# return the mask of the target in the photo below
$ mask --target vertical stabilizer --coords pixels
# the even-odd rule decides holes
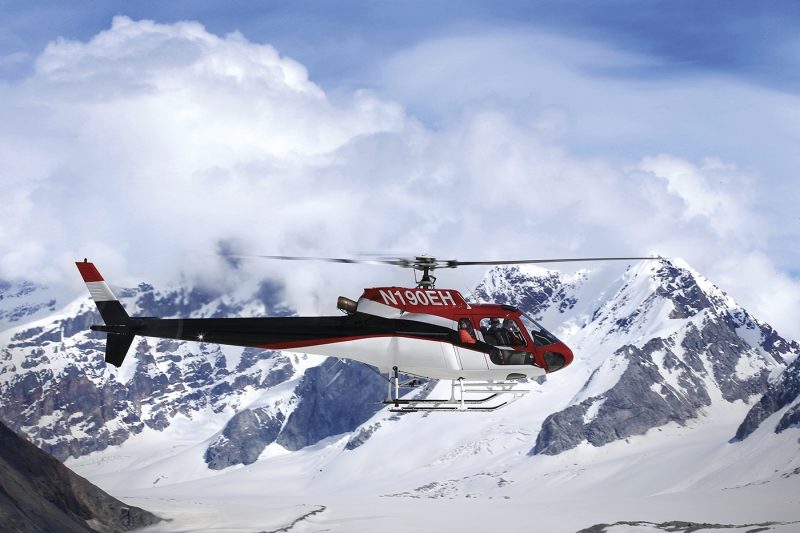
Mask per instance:
[[[99,311],[105,323],[109,325],[123,325],[129,322],[129,316],[100,274],[93,263],[84,260],[83,262],[75,262]]]
[[[111,326],[128,326],[130,321],[129,316],[113,293],[92,262],[85,261],[76,263],[78,268],[96,305],[105,324]],[[119,332],[108,332],[105,357],[105,361],[117,367],[121,365],[134,338],[134,334],[126,332],[130,329],[126,327]]]

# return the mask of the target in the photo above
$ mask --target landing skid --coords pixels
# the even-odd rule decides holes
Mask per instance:
[[[393,406],[388,410],[395,412],[441,411],[464,412],[472,411],[477,412],[488,412],[495,411],[512,403],[521,398],[531,390],[525,384],[518,381],[468,381],[463,378],[451,381],[451,397],[447,399],[400,399],[400,388],[409,382],[400,383],[398,367],[393,367],[393,377],[389,381],[389,387],[387,399],[382,403]],[[466,394],[480,394],[484,395],[477,398],[467,398]],[[504,400],[499,403],[492,403],[498,400]]]

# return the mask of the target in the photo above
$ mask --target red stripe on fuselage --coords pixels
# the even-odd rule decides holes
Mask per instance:
[[[93,282],[104,281],[102,277],[98,271],[93,263],[85,262],[76,262],[77,267],[84,281],[88,283]]]

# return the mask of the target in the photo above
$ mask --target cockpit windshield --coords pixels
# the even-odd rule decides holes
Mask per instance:
[[[530,333],[535,346],[544,346],[553,344],[559,342],[558,339],[529,316],[523,313],[520,318],[524,326]]]

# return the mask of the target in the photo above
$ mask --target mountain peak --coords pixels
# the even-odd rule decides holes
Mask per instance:
[[[496,267],[489,271],[476,291],[481,299],[515,305],[541,322],[572,347],[576,359],[570,375],[579,375],[581,366],[590,377],[585,382],[568,380],[563,387],[573,387],[572,399],[545,420],[532,453],[554,454],[568,450],[585,441],[599,446],[672,422],[682,424],[703,414],[704,408],[715,402],[750,401],[766,389],[770,375],[782,369],[784,359],[800,353],[798,344],[782,338],[768,325],[755,319],[729,296],[680,259],[661,259],[628,264],[608,263],[563,274],[543,268]]]

